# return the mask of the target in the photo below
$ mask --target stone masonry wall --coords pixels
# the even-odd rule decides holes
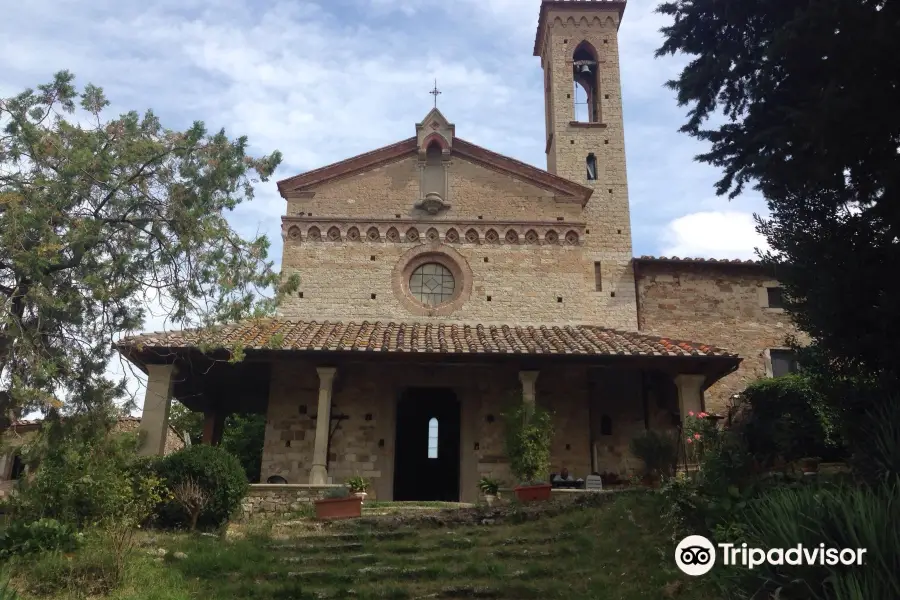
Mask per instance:
[[[434,386],[452,388],[461,404],[461,499],[472,502],[478,495],[477,480],[486,474],[513,484],[504,450],[503,410],[510,402],[521,402],[521,385],[518,378],[519,365],[424,365],[395,363],[386,365],[356,363],[337,366],[338,372],[333,393],[332,416],[345,416],[333,436],[329,461],[329,483],[342,483],[355,474],[372,479],[372,498],[388,499],[392,497],[394,459],[396,402],[405,388]],[[262,482],[272,475],[281,475],[291,484],[307,484],[314,443],[318,382],[314,365],[305,361],[286,361],[274,365],[262,465]],[[552,450],[552,469],[557,472],[563,465],[580,478],[589,474],[591,465],[590,418],[586,367],[547,366],[539,375],[537,387],[538,403],[554,412],[555,435]],[[640,407],[640,398],[634,398],[631,403]],[[619,397],[609,396],[607,402],[618,401]]]
[[[801,341],[805,341],[782,309],[767,307],[765,286],[777,286],[777,282],[757,266],[672,264],[668,263],[640,263],[638,269],[640,331],[671,337],[698,341],[726,348],[739,354],[744,359],[739,369],[713,385],[705,394],[706,410],[724,412],[730,396],[742,390],[751,382],[766,375],[766,362],[764,353],[766,349],[785,347],[787,336],[797,334]]]
[[[414,155],[364,172],[336,180],[311,188],[316,194],[311,198],[290,198],[286,213],[289,216],[382,218],[395,219],[402,222],[428,215],[413,207],[420,198],[418,160]],[[573,202],[557,202],[552,191],[518,180],[453,155],[448,173],[450,186],[449,209],[440,213],[437,218],[450,221],[455,219],[516,220],[556,221],[559,216],[570,221],[579,221],[582,206]]]
[[[280,485],[252,484],[246,497],[242,500],[241,509],[241,518],[245,520],[261,515],[277,517],[283,517],[302,510],[316,500],[325,498],[329,490],[341,486]]]
[[[593,323],[634,330],[633,284],[629,273],[611,268],[612,263],[602,263],[607,280],[603,291],[596,291],[593,254],[585,252],[597,230],[577,224],[586,218],[579,203],[558,202],[547,191],[455,157],[449,172],[452,208],[438,216],[437,229],[444,244],[461,254],[472,274],[472,294],[454,313],[434,318],[444,321],[538,324]],[[430,320],[406,309],[394,290],[392,275],[402,256],[413,248],[433,243],[426,241],[426,231],[434,225],[418,222],[427,216],[413,209],[419,187],[414,157],[321,186],[311,199],[290,199],[289,215],[315,218],[322,237],[317,241],[305,236],[310,224],[305,224],[303,237],[285,239],[283,270],[301,275],[300,292],[287,299],[279,311],[282,317],[313,320]],[[527,244],[523,238],[532,225],[519,225],[521,239],[515,244],[505,240],[508,227],[490,224],[498,221],[551,223],[560,242]],[[363,227],[357,241],[348,240],[348,230],[367,219],[396,219],[378,224],[379,240],[368,240]],[[626,232],[601,241],[627,254],[630,248]],[[329,218],[352,219],[339,224],[340,241],[328,240]],[[482,236],[475,244],[465,240],[466,231],[475,226]],[[487,243],[485,233],[492,225],[500,236],[498,243]],[[563,241],[567,233],[574,230],[580,238],[574,246]],[[410,227],[417,227],[420,239],[410,242],[405,236]],[[388,228],[397,227],[400,241],[387,240]],[[456,230],[459,242],[449,242],[444,238],[451,227]]]

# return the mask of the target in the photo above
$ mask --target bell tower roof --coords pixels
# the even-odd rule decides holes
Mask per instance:
[[[555,10],[567,13],[618,12],[618,22],[620,22],[626,6],[626,0],[542,0],[534,48],[534,56],[542,56],[546,30],[550,13]]]

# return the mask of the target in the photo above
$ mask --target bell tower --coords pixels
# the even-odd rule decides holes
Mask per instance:
[[[618,30],[626,5],[625,0],[542,0],[534,54],[540,57],[544,74],[547,168],[549,172],[594,189],[583,215],[590,233],[585,235],[585,276],[595,296],[598,311],[607,322],[597,324],[637,330],[637,314],[632,260],[632,247],[626,171],[618,47]]]

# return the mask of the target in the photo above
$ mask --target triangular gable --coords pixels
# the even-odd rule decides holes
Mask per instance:
[[[584,206],[592,194],[592,189],[523,162],[491,151],[457,137],[453,141],[452,154],[456,155],[501,173],[507,174],[541,188],[553,191],[559,200],[577,202]],[[279,181],[277,185],[282,198],[287,198],[300,194],[312,187],[374,168],[419,153],[419,135],[391,145]],[[429,115],[437,114],[443,117],[435,108]],[[427,118],[422,122],[426,128],[429,122]]]

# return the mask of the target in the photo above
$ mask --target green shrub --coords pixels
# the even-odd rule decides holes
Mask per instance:
[[[17,521],[29,522],[49,518],[81,528],[117,519],[132,511],[133,504],[147,490],[136,467],[138,438],[133,433],[111,433],[114,416],[101,412],[67,417],[64,421],[51,417],[25,453],[26,460],[33,469],[33,476],[20,481],[18,493],[10,499],[9,506]]]
[[[776,378],[761,379],[749,385],[740,396],[735,408],[734,427],[745,440],[749,451],[766,467],[777,463],[779,459],[789,462],[805,457],[833,457],[840,453],[833,438],[835,433],[823,398],[816,392],[808,379],[799,373]]]
[[[15,521],[0,532],[0,559],[7,559],[13,556],[49,551],[71,551],[77,548],[79,541],[79,535],[73,526],[61,523],[53,519],[46,518],[31,522]]]
[[[248,491],[248,483],[243,469],[239,460],[231,454],[220,448],[207,445],[195,445],[169,455],[156,462],[157,472],[169,490],[189,479],[195,480],[208,495],[209,500],[199,517],[198,526],[202,528],[218,527],[225,523],[238,509],[242,500]],[[183,508],[176,502],[169,500],[161,504],[157,513],[157,524],[167,527],[185,527],[189,525],[188,518]]]
[[[886,481],[895,481],[900,475],[900,402],[886,401],[871,408],[860,420],[860,432],[855,441],[851,458],[852,469],[865,480],[876,485]]]
[[[544,481],[549,477],[550,463],[550,450],[553,434],[552,418],[550,413],[538,407],[529,407],[522,403],[505,412],[504,417],[506,432],[506,452],[510,462],[510,469],[520,483],[536,483]]]
[[[738,584],[747,593],[763,588],[773,593],[780,588],[777,597],[840,600],[900,598],[900,529],[896,526],[900,519],[900,484],[895,480],[887,490],[864,487],[831,487],[809,486],[773,489],[751,504],[746,516],[747,545],[763,548],[790,548],[801,544],[806,548],[813,549],[824,543],[826,548],[866,548],[864,567],[816,565],[786,565],[774,567],[765,565],[743,572]]]
[[[630,440],[630,447],[632,454],[643,462],[644,468],[644,475],[655,478],[664,477],[672,477],[675,473],[678,461],[678,441],[675,433],[648,430]]]

